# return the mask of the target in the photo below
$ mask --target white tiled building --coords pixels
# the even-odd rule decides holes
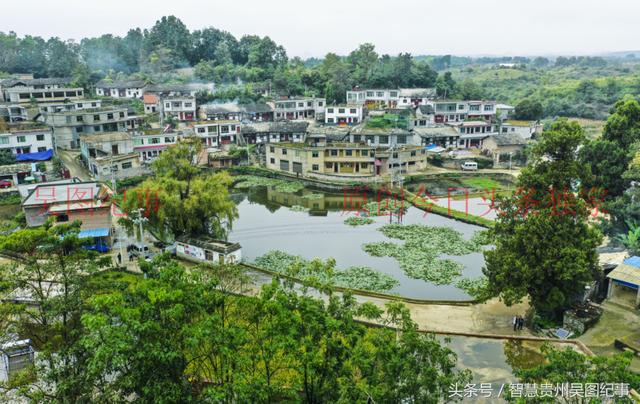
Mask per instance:
[[[325,124],[352,125],[359,124],[363,119],[363,105],[343,105],[341,106],[327,106],[325,109],[325,118],[324,120]]]

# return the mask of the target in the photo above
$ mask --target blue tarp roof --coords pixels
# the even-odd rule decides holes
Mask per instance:
[[[425,147],[426,150],[430,150],[439,147],[435,144],[430,144],[426,146]]]
[[[640,268],[640,257],[638,256],[632,256],[632,257],[625,259],[624,262],[625,264],[636,267],[636,268]]]
[[[51,159],[53,156],[53,151],[54,150],[50,149],[43,152],[16,154],[16,161],[43,161]]]
[[[78,238],[87,238],[106,237],[108,236],[110,232],[110,228],[97,228],[93,229],[89,229],[83,230],[78,233]]]

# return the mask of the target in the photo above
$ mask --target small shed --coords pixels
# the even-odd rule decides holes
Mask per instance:
[[[216,264],[228,264],[239,263],[242,259],[240,243],[233,243],[204,236],[198,237],[180,237],[176,239],[176,256],[192,261]]]
[[[619,265],[608,274],[609,284],[607,294],[608,298],[637,308],[640,304],[640,257],[634,256],[624,260],[622,264]]]

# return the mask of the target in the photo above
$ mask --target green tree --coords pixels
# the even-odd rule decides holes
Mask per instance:
[[[584,286],[596,278],[599,270],[596,248],[602,239],[600,233],[586,222],[590,212],[586,203],[575,194],[574,185],[586,168],[577,158],[577,150],[584,140],[584,133],[578,124],[560,120],[553,124],[551,130],[543,133],[539,142],[532,147],[530,165],[522,170],[517,182],[518,191],[512,196],[500,201],[500,213],[493,230],[496,248],[485,252],[486,267],[482,269],[488,280],[488,290],[509,304],[517,302],[529,296],[531,306],[543,317],[557,319],[564,309],[584,292]]]
[[[586,143],[579,151],[579,158],[586,168],[585,172],[581,176],[581,184],[584,192],[589,192],[589,190],[598,188],[603,190],[604,197],[608,199],[620,196],[628,186],[629,181],[622,177],[627,169],[628,161],[627,153],[615,142],[607,140],[595,140]]]
[[[611,111],[611,115],[607,120],[603,133],[603,139],[615,142],[623,149],[626,150],[634,143],[640,141],[640,104],[637,100],[626,98],[617,102]]]
[[[515,110],[515,118],[522,120],[538,120],[542,118],[543,114],[543,106],[539,101],[530,99],[525,99],[516,105]]]
[[[201,174],[198,164],[202,150],[202,142],[196,138],[187,138],[164,152],[153,164],[154,176],[133,189],[129,190],[123,203],[123,210],[133,216],[139,209],[143,209],[145,216],[149,219],[148,225],[160,235],[176,237],[182,235],[207,235],[224,239],[237,215],[236,207],[229,197],[228,188],[232,180],[227,173]],[[125,224],[132,226],[131,220],[124,220]]]
[[[90,353],[78,348],[77,344],[82,334],[82,328],[79,324],[80,318],[86,309],[84,304],[91,275],[110,262],[109,258],[99,258],[95,252],[80,247],[89,240],[77,238],[81,223],[77,222],[71,224],[62,224],[52,227],[49,223],[41,227],[16,231],[7,236],[0,237],[0,249],[21,257],[21,263],[0,266],[0,282],[9,290],[14,290],[27,295],[32,303],[28,304],[1,303],[2,311],[10,313],[10,320],[2,330],[2,339],[6,340],[12,335],[24,335],[33,340],[38,349],[38,365],[29,370],[40,384],[31,384],[31,378],[19,378],[17,383],[5,387],[9,393],[24,396],[32,401],[79,402],[89,400],[91,396],[91,387],[86,385],[83,365]],[[42,389],[42,383],[46,384],[52,388]]]

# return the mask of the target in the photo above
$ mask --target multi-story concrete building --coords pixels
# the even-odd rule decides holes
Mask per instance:
[[[139,80],[119,81],[101,80],[96,85],[96,95],[117,98],[142,98],[145,87],[145,83]]]
[[[124,132],[116,132],[112,133],[108,133],[85,135],[80,135],[80,146],[81,158],[95,179],[103,181],[113,179],[120,179],[143,174],[139,154],[134,151],[134,144],[132,134]]]
[[[460,132],[456,128],[449,126],[438,126],[436,127],[417,127],[413,129],[415,141],[414,144],[424,146],[434,145],[442,147],[446,149],[451,148],[455,149],[459,147]]]
[[[287,142],[300,143],[304,142],[307,134],[307,129],[309,126],[309,122],[301,121],[284,121],[280,122],[270,122],[254,123],[242,125],[241,132],[245,142],[249,144],[261,144]]]
[[[54,139],[57,147],[68,149],[75,149],[79,148],[79,135],[109,132],[122,132],[135,129],[139,126],[140,118],[126,108],[114,107],[75,110],[71,111],[42,113],[41,120],[53,129]]]
[[[376,175],[391,175],[413,173],[424,169],[427,165],[427,158],[425,148],[420,146],[406,145],[406,146],[387,148],[389,149],[377,149],[375,153],[376,161]]]
[[[77,100],[74,102],[69,102],[47,103],[41,104],[37,107],[41,113],[54,112],[59,112],[79,110],[95,108],[101,108],[102,104],[102,100]]]
[[[400,128],[370,128],[365,124],[360,124],[350,130],[349,136],[350,142],[362,142],[375,147],[381,147],[386,148],[394,146],[404,146],[412,143],[413,134],[408,129]]]
[[[275,101],[275,120],[286,120],[309,119],[315,119],[317,114],[324,113],[324,109],[326,105],[326,101],[324,98],[306,97],[296,98],[284,99]]]
[[[187,95],[189,96],[172,96],[162,97],[160,102],[161,106],[161,112],[164,117],[174,117],[181,121],[192,121],[196,119],[196,100],[194,96]]]
[[[349,105],[327,106],[325,109],[324,120],[325,124],[350,125],[355,125],[361,123],[363,120],[363,105]]]
[[[30,103],[34,100],[38,103],[53,102],[74,101],[79,100],[84,98],[84,89],[80,87],[59,87],[48,89],[39,89],[31,87],[13,87],[5,90],[5,100],[8,102],[26,104]]]
[[[237,143],[241,130],[239,121],[203,121],[193,124],[193,127],[195,135],[202,140],[205,147],[208,151],[217,150],[229,145]]]
[[[35,79],[32,77],[16,77],[0,80],[0,101],[12,101],[8,94],[9,89],[16,89],[20,88],[24,89],[29,88],[35,90],[47,90],[58,89],[68,87],[72,80],[71,78],[45,78]]]
[[[176,132],[164,132],[160,129],[153,129],[151,130],[146,130],[133,136],[134,151],[138,153],[139,157],[142,162],[151,162],[161,154],[165,150],[169,147],[176,144],[180,138],[180,134]]]
[[[414,108],[420,105],[424,105],[435,97],[435,89],[429,88],[417,88],[413,89],[358,89],[347,91],[346,96],[347,103],[363,105],[370,109],[381,108],[399,109],[406,108]]]
[[[255,103],[241,104],[233,103],[224,103],[206,104],[200,106],[201,114],[208,120],[238,120],[242,122],[269,122],[274,120],[274,106],[267,103]]]
[[[266,158],[266,164],[268,168],[299,176],[314,177],[328,176],[333,177],[372,177],[375,172],[375,148],[362,143],[323,143],[315,145],[309,145],[302,143],[283,143],[267,145]]]
[[[474,120],[480,119],[494,121],[496,117],[496,101],[444,101],[434,101],[430,104],[433,106],[435,123],[462,122],[469,119]]]
[[[145,94],[154,94],[161,97],[174,96],[195,96],[198,92],[211,93],[214,91],[215,87],[213,83],[189,83],[185,84],[159,84],[147,86],[144,91]]]
[[[544,126],[538,122],[534,121],[526,121],[510,120],[506,120],[501,123],[499,132],[502,134],[516,134],[520,135],[524,139],[530,139],[542,133]]]
[[[43,152],[54,149],[53,138],[51,129],[47,126],[34,124],[29,125],[25,124],[19,124],[17,125],[11,125],[8,131],[4,133],[0,130],[0,150],[10,150],[15,155],[31,153]]]

